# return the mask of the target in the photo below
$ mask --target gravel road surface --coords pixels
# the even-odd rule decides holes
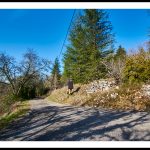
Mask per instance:
[[[145,112],[141,112],[127,111],[128,112],[112,111],[90,108],[76,107],[67,105],[63,105],[55,103],[51,103],[46,100],[40,99],[30,100],[31,111],[28,114],[21,118],[19,118],[13,122],[6,128],[0,131],[0,141],[146,141],[150,140],[150,114]]]

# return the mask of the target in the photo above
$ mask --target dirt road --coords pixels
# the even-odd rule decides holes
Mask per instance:
[[[150,140],[150,115],[145,112],[132,112],[134,111],[122,112],[109,111],[98,109],[86,108],[82,108],[51,103],[45,100],[40,99],[38,100],[31,100],[30,103],[31,107],[31,111],[25,116],[16,120],[8,127],[0,132],[0,141],[81,141],[101,141],[99,140],[106,141],[111,141],[109,140],[118,141],[126,141],[130,140],[134,141],[139,140],[143,141],[144,140]]]

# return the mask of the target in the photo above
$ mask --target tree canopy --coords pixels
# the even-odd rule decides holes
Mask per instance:
[[[111,23],[108,19],[108,15],[105,10],[87,9],[82,12],[83,13],[76,17],[73,23],[72,28],[69,35],[69,39],[70,43],[67,47],[67,51],[65,52],[63,61],[64,63],[64,73],[63,75],[67,78],[72,77],[76,83],[86,83],[93,80],[99,79],[105,76],[106,72],[105,66],[101,63],[101,59],[105,57],[109,54],[113,52],[112,45],[114,40],[112,32],[112,27]]]

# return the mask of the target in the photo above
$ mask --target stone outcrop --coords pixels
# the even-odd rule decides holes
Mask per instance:
[[[120,87],[115,84],[115,80],[106,79],[102,79],[100,80],[94,81],[90,84],[88,86],[86,89],[87,94],[88,93],[92,93],[102,91],[107,91],[111,89],[111,88],[118,89],[120,89],[118,88]],[[150,97],[150,86],[148,83],[147,85],[143,85],[141,88],[140,92],[142,95]]]
[[[100,91],[107,91],[111,88],[114,87],[118,88],[116,85],[114,80],[103,80],[105,79],[101,80],[95,81],[90,84],[86,90],[87,93],[92,93]]]
[[[150,97],[150,85],[143,85],[142,90],[144,95]]]

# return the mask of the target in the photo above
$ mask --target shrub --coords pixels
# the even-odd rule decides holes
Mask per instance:
[[[0,114],[2,114],[6,112],[9,112],[10,109],[12,104],[14,104],[14,101],[16,101],[9,96],[3,95],[4,96],[0,96]]]
[[[85,104],[86,105],[94,107],[98,107],[103,108],[117,110],[129,110],[146,111],[150,111],[150,97],[145,96],[142,92],[141,87],[142,87],[141,84],[133,84],[131,85],[127,84],[123,84],[125,85],[121,85],[119,89],[114,89],[110,91],[106,92],[99,92],[91,94],[91,96],[89,100],[88,98]],[[116,94],[116,98],[112,97],[112,94]]]
[[[125,66],[123,74],[124,78],[122,79],[126,82],[133,83],[148,82],[148,81],[150,78],[150,54],[149,52],[145,52],[144,49],[141,49],[139,53],[132,55],[127,57]]]

